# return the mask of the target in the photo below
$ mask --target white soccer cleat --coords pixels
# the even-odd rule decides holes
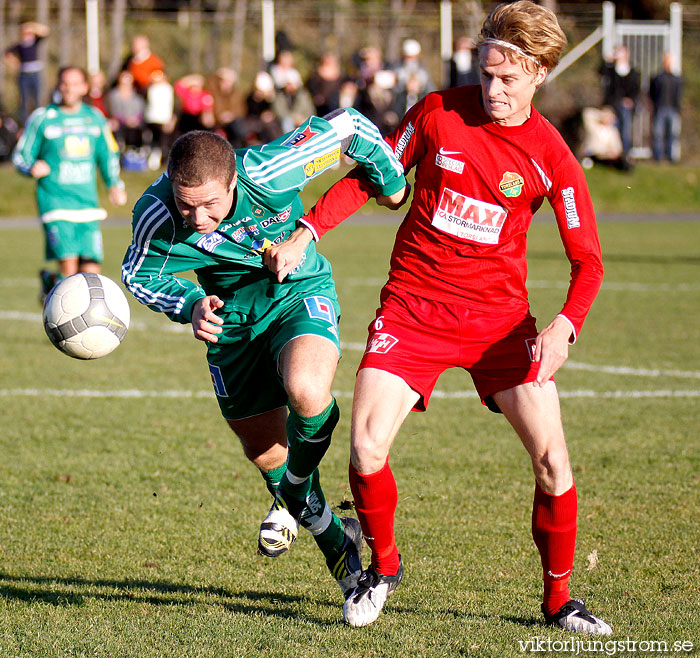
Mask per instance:
[[[260,553],[268,557],[277,557],[290,549],[298,535],[299,524],[285,506],[282,498],[278,494],[270,510],[260,526],[258,542],[258,549]]]
[[[377,619],[388,597],[396,588],[403,578],[403,566],[400,561],[398,573],[392,576],[388,576],[378,573],[375,568],[371,566],[360,575],[356,588],[347,598],[343,607],[343,618],[346,623],[354,627],[361,627],[372,623]]]
[[[547,615],[543,606],[543,611],[547,624],[573,632],[576,632],[601,635],[612,635],[612,629],[607,623],[590,613],[582,600],[572,599],[563,605],[555,615]]]

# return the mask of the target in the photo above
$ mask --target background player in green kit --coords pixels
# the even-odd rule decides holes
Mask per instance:
[[[81,68],[70,66],[60,70],[58,80],[58,90],[61,96],[60,103],[37,109],[29,118],[22,136],[13,153],[13,163],[19,172],[37,179],[37,205],[46,236],[45,260],[58,260],[59,275],[42,270],[42,295],[46,294],[57,280],[79,272],[99,272],[103,256],[102,240],[98,222],[106,217],[106,211],[100,207],[97,194],[96,175],[98,169],[108,189],[110,201],[115,205],[123,205],[127,202],[124,186],[120,179],[119,154],[117,145],[103,115],[96,109],[83,103],[82,99],[88,92],[87,76]]]
[[[299,221],[304,211],[298,193],[311,179],[338,163],[343,152],[363,165],[383,204],[403,197],[406,185],[402,168],[374,126],[355,110],[341,110],[325,118],[312,117],[296,130],[267,145],[234,151],[228,142],[215,134],[199,131],[186,133],[173,144],[166,172],[144,194],[134,207],[133,240],[123,262],[122,277],[126,286],[140,302],[178,322],[192,324],[195,337],[207,343],[207,359],[221,412],[241,441],[245,455],[258,467],[275,500],[259,531],[258,549],[272,558],[288,550],[296,538],[299,523],[312,533],[344,595],[354,588],[360,571],[361,530],[356,519],[339,519],[326,503],[317,468],[328,447],[340,413],[330,390],[339,356],[338,318],[340,311],[328,261],[309,243],[298,266],[291,270],[277,261],[274,274],[267,268],[276,257],[270,247],[309,231]],[[197,284],[176,275],[191,269],[197,274]]]

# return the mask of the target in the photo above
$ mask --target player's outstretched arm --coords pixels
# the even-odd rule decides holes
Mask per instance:
[[[224,303],[219,297],[212,295],[201,298],[194,304],[192,314],[192,324],[194,337],[199,340],[213,342],[218,342],[218,335],[222,333],[222,329],[223,319],[215,314],[216,310],[223,307]]]

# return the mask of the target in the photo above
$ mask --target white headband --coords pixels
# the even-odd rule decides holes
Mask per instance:
[[[539,61],[534,57],[528,54],[519,47],[511,43],[494,38],[487,38],[482,41],[482,44],[491,44],[502,47],[508,49],[529,60],[539,67],[540,65]]]

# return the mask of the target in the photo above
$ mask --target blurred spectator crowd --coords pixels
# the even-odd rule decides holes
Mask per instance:
[[[222,66],[210,74],[192,73],[171,81],[166,64],[151,48],[148,36],[141,34],[131,39],[130,52],[115,80],[109,83],[101,71],[89,75],[90,90],[86,100],[106,115],[120,147],[123,168],[132,170],[159,169],[167,158],[169,147],[177,136],[193,129],[213,130],[227,138],[235,148],[268,142],[294,129],[312,114],[323,116],[339,108],[354,107],[374,122],[384,136],[394,129],[405,112],[422,97],[437,88],[421,57],[421,43],[411,38],[402,43],[400,62],[387,62],[380,48],[370,45],[355,52],[346,68],[335,53],[323,53],[305,81],[297,67],[293,46],[286,37],[278,41],[276,60],[255,75],[251,85],[242,85],[236,71]],[[602,106],[585,108],[581,113],[582,136],[578,145],[572,146],[586,168],[600,161],[628,170],[631,166],[632,121],[641,95],[639,74],[630,63],[626,47],[619,46],[611,59],[600,66]],[[43,92],[42,68],[37,45],[50,33],[47,27],[34,22],[21,25],[20,41],[6,50],[5,57],[17,69],[20,100],[18,122],[5,113],[0,114],[0,160],[7,158],[30,111],[40,105]],[[651,127],[654,159],[678,162],[679,156],[681,78],[672,73],[672,60],[666,55],[663,69],[651,82],[648,100],[653,108]],[[472,39],[465,36],[457,38],[449,68],[448,87],[479,83],[478,54]]]
[[[173,80],[168,75],[167,65],[151,48],[148,36],[140,34],[131,39],[130,52],[115,80],[109,83],[102,71],[89,74],[90,91],[85,101],[96,107],[107,117],[121,151],[123,168],[133,170],[158,169],[165,163],[170,145],[180,134],[197,129],[212,130],[224,136],[237,148],[271,141],[292,130],[311,115],[323,116],[341,107],[355,107],[371,119],[384,135],[391,131],[408,108],[436,87],[421,59],[421,47],[418,41],[409,38],[403,43],[401,61],[392,64],[385,61],[380,48],[366,47],[354,54],[349,70],[345,70],[337,56],[331,52],[322,54],[306,81],[297,68],[293,47],[279,48],[274,62],[256,74],[251,85],[243,87],[235,70],[223,66],[210,74],[192,73]],[[18,124],[8,117],[16,133],[32,110],[41,104],[41,70],[36,68],[31,87],[23,79],[20,84],[21,110]],[[49,31],[31,23],[27,40],[34,43],[30,57],[38,61],[36,45]],[[19,59],[17,49],[8,49],[6,58]]]

